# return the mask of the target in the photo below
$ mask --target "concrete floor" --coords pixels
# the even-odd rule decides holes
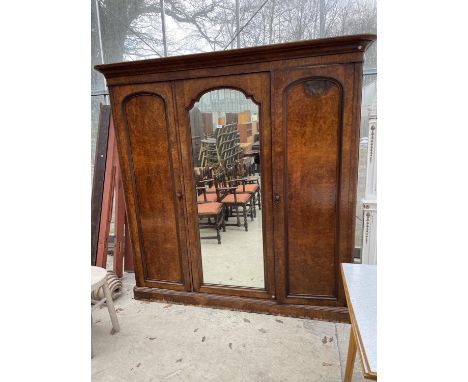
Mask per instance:
[[[251,287],[264,288],[264,273],[263,250],[262,225],[262,216],[261,211],[257,209],[256,216],[252,222],[248,216],[248,231],[245,231],[243,224],[243,216],[241,219],[241,226],[226,226],[226,232],[221,232],[221,244],[218,244],[217,239],[201,239],[201,246],[203,273],[204,282],[209,283],[236,286],[246,286]],[[200,236],[211,236],[216,230],[209,228],[202,228]],[[236,217],[230,217],[228,223],[236,223]]]
[[[258,382],[341,381],[345,366],[350,325],[344,324],[199,307],[153,302],[134,301],[132,289],[135,283],[133,274],[125,273],[123,278],[124,294],[115,300],[115,304],[121,328],[120,332],[110,335],[111,325],[106,308],[98,309],[93,315],[95,324],[92,331],[96,356],[92,360],[92,378],[93,382],[108,381],[181,381]],[[353,382],[363,381],[357,359]]]

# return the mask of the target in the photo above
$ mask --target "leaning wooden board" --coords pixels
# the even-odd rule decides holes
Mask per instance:
[[[91,208],[91,265],[95,266],[96,262],[101,214],[104,190],[104,183],[106,168],[107,152],[111,111],[110,106],[101,104],[97,137],[96,148],[94,163],[93,183],[92,187]]]
[[[363,375],[366,378],[373,379],[377,379],[377,298],[376,293],[377,265],[355,264],[342,264],[342,275],[344,288],[349,311],[352,330],[350,336],[354,336],[355,342],[359,356]],[[352,365],[346,365],[350,367],[350,372],[352,375]],[[355,357],[351,357],[352,362]]]

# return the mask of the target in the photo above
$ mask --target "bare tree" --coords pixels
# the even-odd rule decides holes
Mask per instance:
[[[287,1],[269,0],[265,5],[263,0],[165,0],[166,17],[179,25],[184,31],[183,36],[167,34],[168,51],[172,54],[224,49],[228,43],[231,48],[251,46],[351,34],[376,32],[376,0],[291,0]],[[141,58],[162,56],[164,51],[161,18],[161,0],[98,0],[103,11],[102,34],[106,62],[120,61],[125,58]],[[375,52],[369,51],[367,56],[375,56]],[[236,34],[239,29],[243,30],[237,37]]]

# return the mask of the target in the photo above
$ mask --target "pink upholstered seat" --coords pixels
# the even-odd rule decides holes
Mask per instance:
[[[236,194],[236,199],[235,201],[234,195],[235,194],[229,194],[225,197],[222,200],[223,203],[236,203],[236,202],[237,199],[237,203],[246,203],[250,198],[251,197],[249,193],[239,193],[241,194]]]
[[[222,203],[215,202],[213,203],[207,203],[199,204],[197,205],[198,209],[198,215],[203,215],[205,214],[210,215],[217,214],[222,207]]]
[[[244,186],[245,185],[239,185],[236,190],[237,193],[247,192],[250,193],[256,193],[259,187],[257,184],[247,184]],[[245,191],[244,192],[244,188],[245,186]]]

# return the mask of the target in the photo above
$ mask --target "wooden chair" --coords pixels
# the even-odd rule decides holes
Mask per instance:
[[[242,207],[242,214],[244,218],[244,223],[245,231],[248,231],[247,215],[250,213],[251,219],[253,222],[254,214],[253,194],[246,192],[237,193],[237,189],[241,185],[239,179],[227,179],[226,173],[231,173],[232,169],[226,169],[225,172],[218,174],[214,179],[216,189],[218,193],[225,193],[225,196],[222,197],[221,201],[227,208],[228,216],[236,216],[237,220],[237,224],[229,224],[225,223],[226,226],[240,226],[240,216],[239,207]],[[233,211],[235,211],[235,215],[233,215]]]
[[[241,182],[236,191],[239,193],[244,193],[246,192],[252,194],[254,199],[254,215],[256,216],[255,206],[257,203],[260,211],[261,209],[261,191],[259,177],[254,175],[254,170],[252,164],[245,161],[239,161],[234,168],[234,177],[240,180]]]
[[[224,213],[224,204],[216,202],[210,203],[201,203],[197,204],[199,223],[199,229],[208,228],[216,228],[216,236],[200,236],[200,239],[217,239],[219,244],[221,244],[221,240],[220,229],[222,228],[224,233],[226,230],[225,226]],[[208,217],[208,223],[203,223],[201,220]],[[214,223],[211,223],[211,218],[214,218]]]
[[[221,240],[220,229],[222,228],[224,233],[226,231],[225,226],[225,221],[224,217],[225,213],[225,209],[224,204],[219,202],[223,196],[220,192],[212,193],[207,193],[207,188],[203,183],[203,182],[207,180],[203,180],[201,186],[196,187],[198,216],[199,220],[199,229],[208,228],[216,228],[216,236],[200,236],[200,239],[217,239],[219,244],[221,244]],[[203,224],[203,219],[207,218],[208,222]],[[210,222],[212,217],[214,219],[214,223]]]
[[[197,167],[194,168],[194,175],[197,187],[203,187],[207,188],[206,193],[211,194],[216,194],[216,189],[214,183],[214,175],[218,172],[220,167],[219,164],[214,164],[213,166]]]

